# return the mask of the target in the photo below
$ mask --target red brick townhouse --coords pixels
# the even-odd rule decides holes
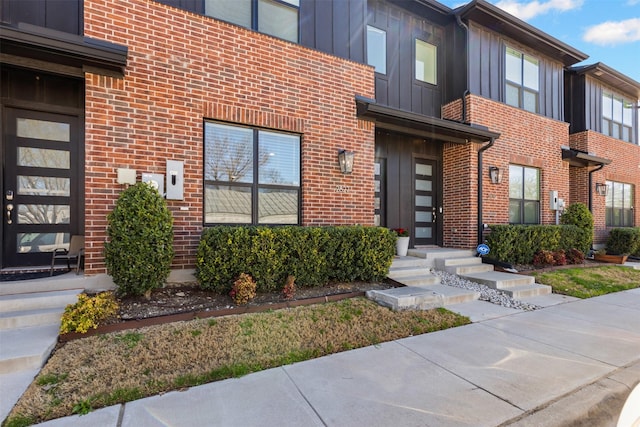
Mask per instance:
[[[571,68],[587,56],[481,0],[453,10],[431,0],[250,0],[242,2],[215,0],[0,0],[0,36],[3,175],[2,269],[48,264],[52,248],[69,241],[69,235],[82,234],[86,240],[85,275],[101,276],[105,271],[102,253],[107,216],[126,183],[149,179],[159,184],[175,220],[175,271],[190,271],[202,228],[218,224],[312,225],[361,224],[410,228],[412,246],[431,245],[471,248],[481,239],[484,223],[554,223],[557,218],[548,198],[551,191],[566,203],[589,200],[597,218],[598,238],[602,240],[608,226],[637,225],[638,175],[638,116],[624,108],[620,119],[617,105],[637,106],[640,84],[604,66]],[[350,174],[340,168],[339,153],[355,156]],[[596,184],[603,184],[610,189],[607,196],[596,195]]]

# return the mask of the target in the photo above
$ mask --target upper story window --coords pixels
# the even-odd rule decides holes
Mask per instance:
[[[515,165],[509,165],[509,222],[512,224],[540,224],[540,190],[539,169]]]
[[[505,58],[505,74],[506,78],[505,101],[508,104],[534,113],[538,113],[539,85],[539,61],[532,57],[507,46]]]
[[[300,135],[291,134],[211,122],[204,122],[204,196],[205,224],[299,224],[300,188]]]
[[[634,227],[634,203],[633,199],[634,191],[634,185],[617,182],[607,181],[606,184],[608,188],[606,199],[606,226],[617,227]]]
[[[386,74],[386,60],[387,56],[386,51],[386,31],[380,29],[369,25],[367,27],[367,63],[375,68],[376,73]]]
[[[299,0],[205,0],[205,14],[210,16],[267,34],[297,43],[298,39],[298,30]]]
[[[629,108],[633,103],[609,92],[603,92],[602,99],[602,133],[611,137],[632,143],[632,125],[633,107]]]
[[[415,39],[415,78],[418,80],[435,85],[437,84],[437,48],[436,46],[418,39]]]

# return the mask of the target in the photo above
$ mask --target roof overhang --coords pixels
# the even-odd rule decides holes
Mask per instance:
[[[629,77],[611,68],[603,63],[599,62],[594,64],[588,65],[571,67],[570,71],[580,75],[588,75],[593,77],[598,80],[603,82],[614,88],[623,92],[634,96],[638,99],[640,99],[640,83]]]
[[[356,96],[357,117],[375,121],[376,127],[401,132],[445,142],[463,144],[472,142],[482,143],[497,139],[501,135],[485,128],[423,115],[376,104],[375,100]]]
[[[593,167],[602,166],[610,164],[612,160],[603,158],[590,154],[586,152],[569,148],[563,147],[562,150],[562,160],[568,162],[571,166],[582,167]]]
[[[576,49],[545,33],[484,0],[474,0],[455,11],[461,18],[479,23],[483,26],[508,37],[562,62],[566,67],[588,59],[588,55]]]
[[[96,39],[66,33],[28,24],[21,23],[16,26],[0,24],[0,48],[2,63],[34,68],[41,68],[42,64],[53,64],[67,74],[81,73],[87,71],[108,75],[123,76],[127,61],[128,47]]]

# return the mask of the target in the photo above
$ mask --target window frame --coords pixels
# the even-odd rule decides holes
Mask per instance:
[[[605,226],[610,227],[635,227],[634,204],[635,187],[634,184],[606,180],[607,190],[607,194],[605,197]],[[622,200],[616,200],[616,187],[620,187],[622,192]]]
[[[251,22],[250,26],[246,26],[240,23],[237,23],[216,15],[212,14],[212,12],[207,13],[209,5],[209,1],[216,1],[214,0],[205,0],[203,14],[209,17],[246,28],[284,40],[294,43],[300,44],[300,0],[248,0],[250,9],[249,13]],[[260,20],[259,11],[261,3],[265,3],[274,4],[278,6],[286,8],[290,10],[295,10],[297,16],[296,23],[296,35],[295,40],[290,39],[278,34],[274,34],[260,30]]]
[[[302,135],[297,133],[232,123],[205,119],[203,123],[203,226],[228,225],[234,226],[249,225],[275,226],[280,225],[301,225],[302,211]],[[251,181],[228,181],[207,179],[207,124],[210,124],[232,128],[250,130],[251,134],[252,174]],[[298,184],[285,184],[265,183],[261,182],[261,174],[260,155],[255,155],[260,152],[260,132],[265,133],[288,135],[298,137],[298,154],[296,159],[298,168],[297,172]],[[250,191],[250,222],[207,222],[207,188],[209,186],[221,186],[239,189],[244,189]],[[296,208],[296,222],[277,223],[269,222],[261,222],[260,213],[260,198],[261,190],[274,190],[295,191],[297,199]]]
[[[373,25],[368,24],[366,30],[366,44],[367,42],[366,55],[367,53],[366,63],[374,68],[375,72],[382,75],[387,75],[387,58],[388,60],[387,51],[387,31]],[[384,67],[381,71],[377,66],[377,64],[372,64],[370,60],[370,56],[371,40],[369,36],[371,30],[384,36],[383,52]]]
[[[540,60],[519,50],[509,46],[505,46],[504,53],[504,102],[508,105],[538,114],[540,110]],[[509,78],[509,65],[508,56],[510,52],[517,54],[519,62],[519,81],[515,81]],[[536,82],[537,88],[529,87],[526,82],[528,80],[526,73],[527,67],[526,62],[535,63],[537,74]],[[510,86],[518,91],[518,106],[508,101],[508,89]],[[526,94],[534,95],[535,103],[535,109],[533,110],[526,108],[527,102]],[[517,55],[511,55],[515,57]]]
[[[541,197],[541,170],[537,168],[513,164],[509,164],[509,224],[532,225],[536,225],[541,223],[540,199]],[[527,199],[526,176],[526,171],[535,171],[536,175],[536,185],[537,199]],[[521,197],[512,197],[512,185],[514,185],[513,179],[518,171],[519,170],[522,187],[520,189]],[[526,222],[526,204],[535,204],[535,214],[536,218],[535,222]],[[519,213],[519,222],[513,222],[511,212],[512,206],[517,204]]]
[[[601,133],[607,136],[627,142],[633,143],[633,107],[629,108],[624,105],[629,105],[633,106],[634,102],[610,90],[603,89],[601,99],[601,112],[602,118],[601,129]],[[620,103],[620,120],[616,120],[616,102]],[[604,109],[610,105],[610,110],[607,115]],[[625,115],[628,115],[629,123],[625,121]],[[624,138],[626,130],[627,138]],[[625,110],[629,110],[628,114]]]
[[[437,86],[438,82],[438,46],[435,44],[426,41],[418,37],[414,38],[414,79],[420,82],[432,85]],[[433,64],[428,64],[433,66],[433,73],[434,81],[424,80],[418,77],[418,44],[420,43],[426,45],[433,48],[434,55],[433,56]]]

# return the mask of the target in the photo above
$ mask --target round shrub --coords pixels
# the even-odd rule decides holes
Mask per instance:
[[[123,191],[116,202],[115,208],[108,216],[107,240],[104,247],[107,272],[111,275],[120,295],[148,295],[152,290],[161,286],[169,275],[171,263],[174,255],[173,242],[173,219],[164,199],[150,184],[140,182]]]
[[[569,205],[560,218],[560,223],[564,225],[574,225],[584,230],[584,236],[580,239],[578,247],[583,253],[587,253],[591,246],[593,239],[594,222],[592,213],[589,210],[585,204],[579,202]]]

